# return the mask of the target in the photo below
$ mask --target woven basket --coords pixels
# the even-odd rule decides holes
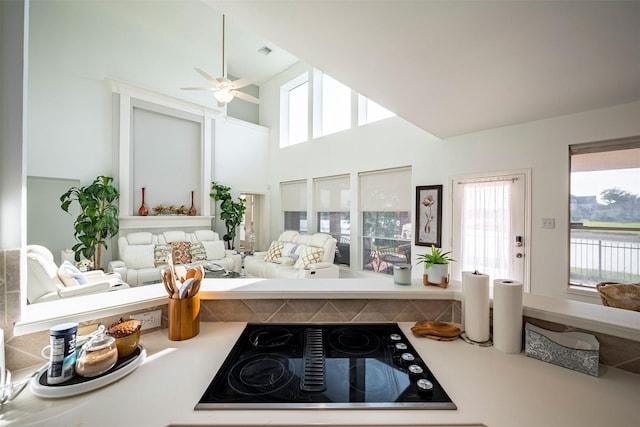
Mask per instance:
[[[614,282],[601,282],[596,285],[596,289],[597,289],[601,298],[603,305],[613,307],[636,311],[640,311],[640,283],[630,284],[625,284]]]

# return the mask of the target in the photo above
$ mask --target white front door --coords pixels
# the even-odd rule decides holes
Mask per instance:
[[[453,214],[452,223],[452,257],[457,261],[452,264],[452,279],[461,281],[462,271],[478,271],[490,276],[491,283],[496,279],[508,279],[522,282],[528,291],[528,267],[527,250],[529,243],[527,220],[528,193],[528,183],[529,177],[527,172],[492,173],[491,174],[457,177],[451,181]]]

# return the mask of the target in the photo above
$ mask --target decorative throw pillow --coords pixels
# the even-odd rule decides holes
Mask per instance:
[[[302,251],[298,259],[294,265],[294,269],[308,269],[310,265],[322,261],[323,257],[323,250],[319,248],[305,247]]]
[[[186,264],[191,262],[191,256],[190,252],[191,242],[172,242],[172,250],[173,262],[176,264]]]
[[[166,245],[159,245],[161,244],[155,246],[154,251],[154,266],[156,267],[167,264],[167,258],[169,254],[171,254],[172,250],[170,246]]]
[[[64,261],[61,265],[58,270],[58,276],[65,286],[71,286],[82,285],[88,283],[86,278],[78,268],[68,261]]]
[[[285,243],[281,254],[283,256],[289,257],[293,259],[294,261],[298,259],[299,257],[299,253],[303,247],[301,245],[293,243]]]
[[[192,261],[193,262],[199,261],[203,261],[207,260],[207,255],[206,250],[203,244],[199,242],[195,242],[191,244],[190,253]]]
[[[270,246],[266,255],[265,260],[267,262],[276,262],[277,259],[282,255],[282,251],[284,247],[284,242],[278,241],[273,241]]]

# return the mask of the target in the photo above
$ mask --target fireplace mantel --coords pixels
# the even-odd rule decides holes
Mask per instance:
[[[175,230],[192,231],[200,229],[211,229],[214,216],[197,216],[175,215],[156,215],[154,216],[125,216],[119,217],[120,231],[126,234],[135,231],[144,231],[159,232],[165,230]]]

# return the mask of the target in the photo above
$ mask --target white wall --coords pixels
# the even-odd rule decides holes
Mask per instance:
[[[168,95],[216,108],[211,94],[198,91],[182,91],[179,87],[203,85],[202,77],[194,71],[194,67],[212,70],[220,70],[220,21],[218,13],[200,2],[117,2],[55,1],[31,0],[29,88],[28,108],[29,126],[27,175],[80,179],[83,184],[88,184],[98,175],[112,173],[112,101],[110,87],[104,79],[108,77],[118,79]]]
[[[317,177],[410,165],[413,171],[413,186],[444,184],[443,242],[450,242],[450,218],[451,210],[449,178],[456,175],[530,168],[532,172],[531,247],[531,293],[567,298],[568,268],[568,148],[570,144],[636,135],[640,135],[640,102],[605,109],[558,117],[441,140],[399,118],[392,118],[283,149],[279,149],[279,132],[278,103],[280,86],[310,68],[304,64],[297,64],[261,87],[261,123],[271,128],[271,189],[278,189],[278,182],[313,177]],[[275,237],[282,230],[282,221],[279,209],[279,196],[272,194],[270,237]],[[556,228],[550,230],[539,227],[542,217],[555,219]],[[413,255],[424,252],[424,248],[413,246]],[[576,299],[593,300],[572,295]],[[414,276],[420,272],[414,269]]]

